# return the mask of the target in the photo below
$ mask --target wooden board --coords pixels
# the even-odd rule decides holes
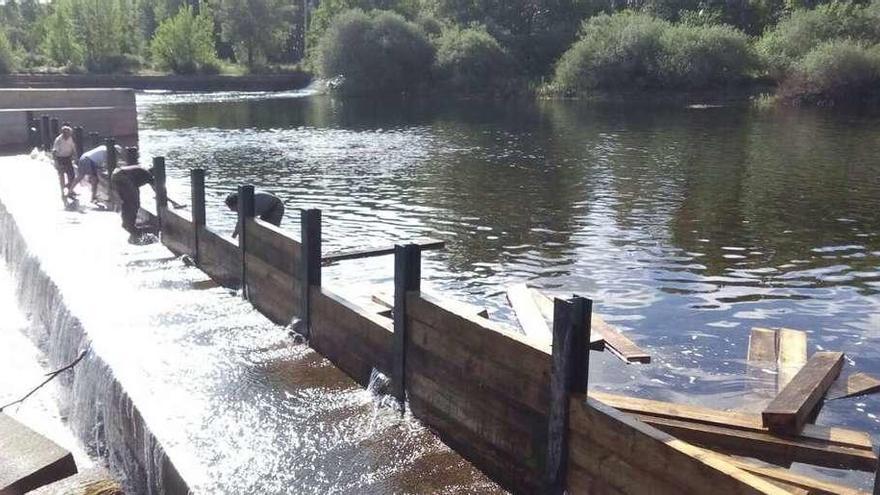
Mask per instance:
[[[827,395],[827,399],[832,400],[844,398],[862,396],[880,391],[880,379],[861,372],[856,372],[840,378],[834,382]]]
[[[322,264],[331,264],[341,261],[368,258],[373,257],[386,256],[394,254],[394,246],[385,246],[385,247],[358,249],[336,252],[322,256]],[[445,247],[445,241],[433,239],[423,239],[406,242],[402,242],[398,244],[415,244],[419,246],[422,251],[436,249],[441,249]]]
[[[200,252],[199,268],[223,286],[240,288],[240,257],[238,247],[231,239],[221,236],[205,228],[200,228],[198,232]]]
[[[301,260],[301,244],[283,230],[273,225],[254,218],[246,220],[245,224],[247,239],[247,248],[248,254],[258,258],[277,269],[282,271],[292,276],[298,276]]]
[[[776,331],[772,329],[755,327],[751,331],[749,341],[747,356],[748,362],[753,363],[775,364],[777,362],[776,335]]]
[[[440,296],[435,293],[422,289],[422,293],[428,295],[437,300],[443,300],[445,305],[455,307],[458,312],[475,315],[484,318],[489,318],[489,313],[488,309],[467,303]],[[371,297],[373,302],[389,310],[393,310],[394,303],[394,299],[393,295],[386,292],[376,292]]]
[[[248,253],[246,257],[247,280],[249,301],[262,313],[275,323],[281,325],[289,325],[294,317],[299,316],[301,295],[300,282],[290,275],[259,258]]]
[[[591,331],[590,348],[595,349],[606,349],[626,363],[650,363],[652,357],[615,328],[606,322],[602,316],[593,312],[591,318]],[[532,290],[532,295],[542,314],[548,321],[552,322],[552,310],[553,304],[551,298],[536,290]]]
[[[191,255],[194,254],[194,243],[193,224],[189,219],[176,212],[163,208],[161,212],[161,222],[162,226],[161,239],[162,243],[178,256],[185,254]]]
[[[524,284],[516,284],[507,288],[507,299],[513,309],[521,328],[525,334],[532,338],[539,339],[551,339],[550,327],[541,312],[532,295],[531,290]]]
[[[740,470],[717,455],[684,442],[615,410],[594,399],[573,396],[570,408],[570,453],[569,492],[582,493],[585,487],[592,493],[679,495],[683,493],[744,494],[748,493],[785,494],[789,493],[753,475]]]
[[[776,330],[777,352],[777,390],[780,391],[784,389],[793,378],[807,362],[807,338],[806,333],[802,331],[784,328]]]
[[[817,352],[810,359],[804,367],[766,408],[762,413],[763,424],[772,431],[781,434],[796,435],[800,432],[815,408],[821,401],[825,393],[839,374],[843,363],[843,354],[838,352]]]
[[[788,486],[802,489],[806,493],[812,495],[867,495],[867,493],[851,487],[806,476],[795,473],[789,470],[773,466],[759,464],[753,461],[730,457],[725,457],[728,462],[743,470],[759,476],[769,481],[781,482]]]

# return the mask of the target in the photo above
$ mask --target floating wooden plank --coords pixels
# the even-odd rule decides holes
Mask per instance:
[[[830,400],[867,395],[875,392],[880,391],[880,379],[861,372],[857,372],[849,375],[847,377],[836,380],[830,389],[827,395],[827,399]]]
[[[591,337],[590,344],[591,348],[604,348],[625,362],[630,363],[650,363],[652,357],[612,326],[605,321],[602,317],[594,312],[591,318]],[[533,289],[532,294],[543,315],[552,322],[552,301],[545,295]]]
[[[799,433],[811,414],[840,372],[843,362],[843,354],[838,352],[816,352],[791,381],[767,407],[762,413],[763,424],[774,432],[782,434],[795,435]]]
[[[710,448],[723,450],[727,452],[761,458],[770,462],[789,463],[793,461],[813,463],[826,466],[868,470],[877,457],[873,454],[871,438],[867,433],[842,428],[806,425],[799,436],[788,438],[777,437],[764,428],[759,414],[716,410],[690,405],[637,398],[595,391],[591,391],[589,395],[621,411],[633,414],[648,423],[683,439]]]
[[[335,263],[341,261],[383,256],[394,254],[394,246],[388,246],[387,247],[360,249],[348,250],[329,254],[322,257],[322,263],[325,265]],[[419,246],[422,251],[427,250],[441,249],[445,247],[445,241],[433,239],[412,240],[400,244],[414,244]]]
[[[507,288],[507,299],[513,309],[521,328],[525,334],[532,338],[541,339],[551,339],[550,328],[540,310],[533,297],[530,289],[524,284],[516,284]]]
[[[489,313],[488,309],[460,301],[440,296],[431,291],[422,290],[421,292],[428,295],[437,300],[442,300],[445,305],[450,307],[454,307],[456,311],[489,319]],[[386,292],[378,292],[370,296],[373,302],[393,311],[393,296]]]
[[[748,362],[753,363],[777,363],[776,331],[772,329],[762,328],[752,328],[750,335],[747,358]]]
[[[810,495],[868,495],[866,492],[850,487],[798,474],[787,469],[766,465],[761,465],[753,461],[730,457],[726,457],[727,461],[742,470],[752,473],[772,482],[780,482],[788,486],[798,488]]]
[[[777,350],[777,390],[780,391],[784,389],[795,375],[797,374],[807,361],[807,337],[805,332],[798,330],[783,328],[776,330]]]

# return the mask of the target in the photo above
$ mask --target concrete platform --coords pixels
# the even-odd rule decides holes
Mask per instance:
[[[0,495],[18,495],[75,474],[77,470],[73,457],[69,452],[15,420],[0,412]]]
[[[28,495],[88,495],[99,493],[102,495],[115,495],[123,493],[120,485],[115,481],[110,473],[105,469],[97,467],[86,470],[64,479],[42,487],[29,493]]]

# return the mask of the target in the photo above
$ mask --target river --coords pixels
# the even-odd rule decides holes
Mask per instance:
[[[762,403],[744,363],[752,326],[787,327],[808,331],[809,351],[834,350],[846,352],[846,371],[880,372],[880,116],[807,109],[761,109],[746,101],[722,106],[628,103],[606,104],[564,100],[506,102],[341,100],[305,92],[184,94],[149,92],[138,95],[141,146],[145,157],[164,155],[168,161],[171,195],[188,198],[188,168],[198,166],[208,168],[208,223],[220,229],[231,229],[235,217],[221,206],[224,195],[245,182],[278,195],[287,203],[286,225],[295,226],[297,206],[323,209],[325,250],[388,244],[426,235],[448,241],[446,250],[425,253],[424,284],[446,294],[492,308],[495,319],[511,320],[504,293],[509,284],[521,282],[556,293],[578,293],[594,299],[594,307],[655,357],[652,366],[625,366],[605,355],[590,368],[593,387],[717,407],[759,408]],[[388,258],[336,265],[324,276],[361,294],[389,286],[393,265]],[[830,402],[824,408],[818,422],[866,429],[878,440],[880,399],[870,397]]]

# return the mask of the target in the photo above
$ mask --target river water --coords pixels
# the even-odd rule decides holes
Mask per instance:
[[[198,166],[208,168],[208,222],[220,230],[232,228],[234,217],[222,207],[222,197],[244,182],[279,195],[289,207],[285,222],[295,229],[297,206],[323,209],[325,250],[388,244],[425,235],[447,240],[447,249],[426,254],[425,285],[452,296],[490,307],[498,320],[512,318],[503,293],[508,284],[523,282],[557,293],[578,293],[594,299],[594,307],[655,357],[651,366],[624,366],[605,355],[591,370],[591,384],[601,388],[720,407],[760,408],[763,398],[753,395],[755,377],[746,373],[745,359],[749,332],[753,326],[789,327],[808,331],[809,351],[838,350],[847,353],[846,371],[880,372],[880,116],[802,109],[763,110],[747,102],[720,105],[592,103],[565,100],[526,102],[340,100],[307,92],[194,94],[146,93],[138,95],[141,145],[145,156],[164,155],[168,161],[171,195],[188,198],[188,168]],[[878,438],[880,399],[869,397],[828,403],[818,421],[868,430]],[[388,288],[393,272],[390,258],[337,265],[325,276],[367,294],[374,288]]]

